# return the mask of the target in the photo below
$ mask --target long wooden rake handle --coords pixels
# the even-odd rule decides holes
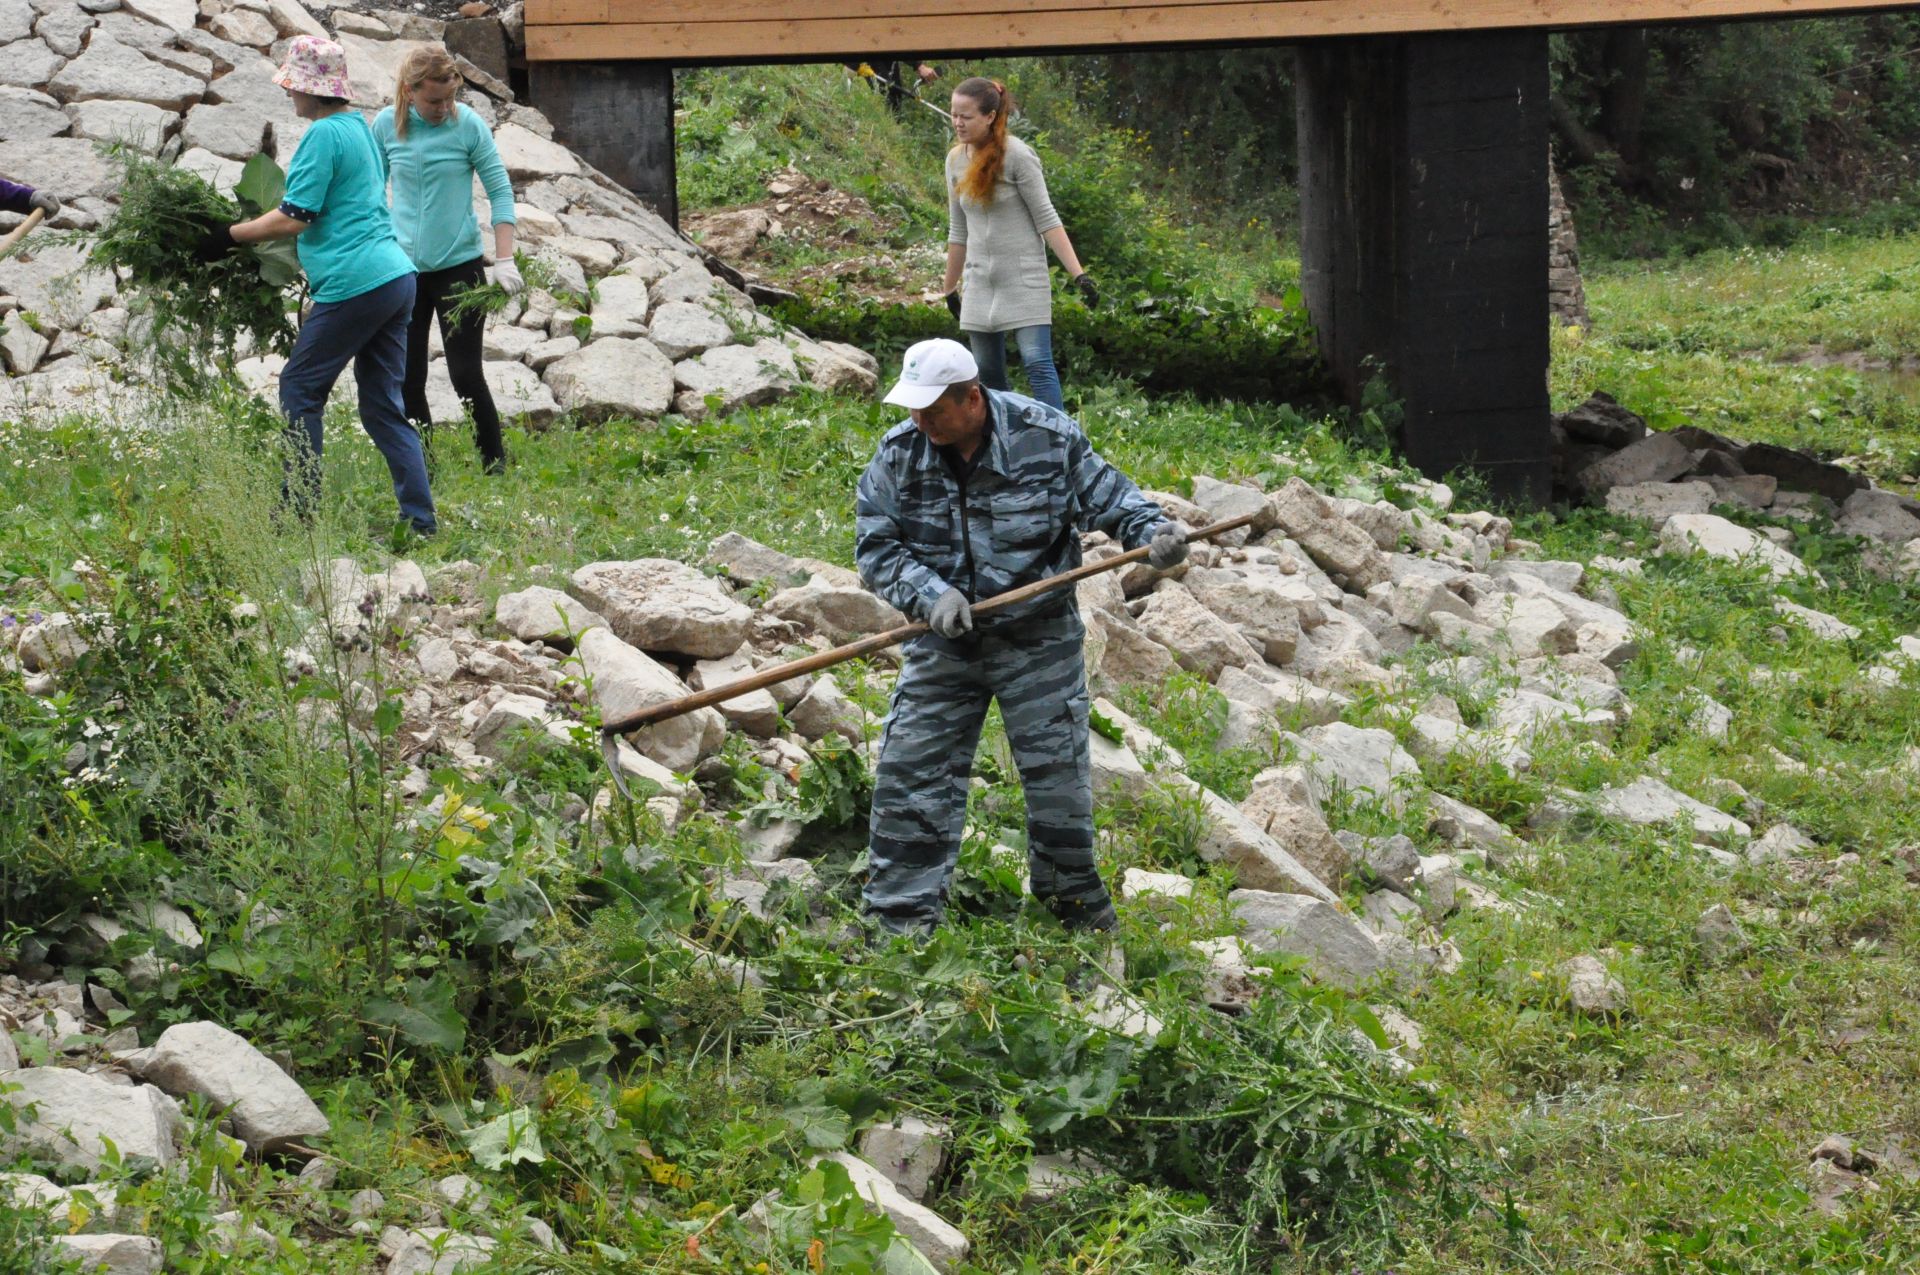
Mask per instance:
[[[0,240],[0,259],[6,258],[27,235],[46,218],[44,209],[36,208],[31,210],[24,221]]]
[[[628,717],[602,726],[602,746],[617,782],[620,778],[614,740],[619,736],[807,674],[813,673],[880,650],[931,631],[925,622],[917,622],[877,633],[853,642],[754,673],[748,677],[654,705]],[[1075,584],[1081,580],[1147,559],[1151,546],[1144,546],[974,603],[972,613],[978,617]],[[1187,541],[1193,543],[1213,538],[1251,523],[1260,515],[1248,514],[1188,532]]]

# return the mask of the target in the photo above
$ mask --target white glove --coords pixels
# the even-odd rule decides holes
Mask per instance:
[[[523,292],[526,286],[521,274],[511,259],[497,261],[491,268],[492,282],[503,288],[510,296]]]

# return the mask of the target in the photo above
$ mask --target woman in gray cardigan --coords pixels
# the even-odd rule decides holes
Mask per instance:
[[[1065,410],[1051,346],[1051,290],[1045,250],[1050,246],[1090,308],[1098,302],[1097,288],[1080,263],[1065,229],[1049,199],[1040,160],[1029,146],[1006,132],[1011,99],[999,82],[977,77],[959,83],[952,96],[952,120],[957,143],[948,154],[945,168],[949,199],[949,240],[943,289],[971,346],[984,385],[1008,390],[1005,337],[1014,336],[1034,399]]]

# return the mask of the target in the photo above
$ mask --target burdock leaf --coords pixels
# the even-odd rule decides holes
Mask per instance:
[[[249,218],[279,206],[285,191],[285,175],[273,159],[262,152],[251,157],[244,165],[240,179],[234,187],[234,194],[246,205]]]
[[[266,284],[277,289],[286,287],[298,281],[302,273],[293,240],[282,239],[257,243],[249,246],[258,264],[261,277]]]

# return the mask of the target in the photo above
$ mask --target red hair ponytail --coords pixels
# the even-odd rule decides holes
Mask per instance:
[[[979,205],[989,204],[1004,167],[1007,143],[1007,119],[1012,107],[1011,96],[1002,82],[981,77],[972,77],[961,82],[953,92],[971,99],[982,113],[991,113],[993,117],[987,141],[975,147],[970,165],[957,184],[957,189],[962,198]]]

